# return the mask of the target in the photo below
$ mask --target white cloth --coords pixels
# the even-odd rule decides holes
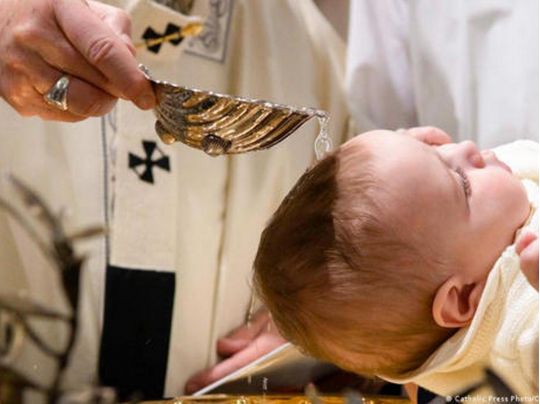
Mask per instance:
[[[508,246],[495,264],[489,275],[473,320],[469,326],[460,330],[437,349],[423,365],[394,381],[400,383],[412,382],[441,395],[450,395],[458,393],[483,379],[483,372],[486,367],[490,368],[500,377],[520,396],[538,397],[538,293],[528,282],[519,267],[519,258],[515,252],[515,245]],[[521,178],[527,192],[531,207],[530,217],[522,229],[529,229],[538,234],[538,143],[530,141],[518,141],[493,150],[498,157],[509,165],[517,176]]]
[[[431,125],[442,128],[453,136],[454,141],[472,139],[483,149],[520,139],[538,140],[538,0],[505,1],[491,0],[474,1],[466,0],[351,0],[346,83],[351,114],[356,121],[359,131],[376,128],[392,129]]]
[[[157,140],[153,127],[154,119],[150,112],[141,112],[128,103],[120,102],[115,111],[103,121],[92,119],[76,125],[58,124],[20,118],[6,105],[0,105],[1,134],[0,169],[10,170],[34,187],[57,208],[67,205],[71,211],[69,221],[77,227],[90,223],[103,223],[108,219],[111,230],[109,243],[110,263],[128,268],[165,270],[176,273],[176,290],[166,383],[164,396],[179,395],[187,378],[195,372],[216,363],[215,340],[242,323],[250,300],[251,289],[249,284],[251,265],[262,228],[285,194],[314,159],[313,142],[318,132],[316,120],[305,125],[294,135],[271,150],[233,157],[212,158],[183,145],[159,146],[170,158],[171,173],[155,170],[155,187],[144,186],[128,165],[128,153],[142,154],[141,140]],[[196,0],[193,15],[208,14],[218,36],[205,43],[185,40],[178,47],[166,42],[158,53],[141,50],[138,57],[157,77],[192,87],[295,105],[321,108],[331,112],[330,133],[336,145],[346,139],[348,127],[348,115],[343,86],[345,54],[344,44],[311,1],[282,0],[270,2],[259,0],[212,1]],[[88,245],[92,256],[84,276],[81,332],[70,368],[68,384],[75,385],[95,380],[103,310],[105,251],[104,240],[96,240]],[[20,279],[12,280],[2,264],[0,270],[7,283],[0,287],[24,284],[29,292],[46,302],[52,294],[51,282],[30,282],[35,276],[34,263],[24,257],[24,243],[15,236],[12,223],[6,223],[0,213],[0,237],[20,249],[8,259],[22,268]],[[134,16],[133,33],[136,43],[150,22],[156,31],[164,31],[167,24],[185,18],[165,7],[148,0],[110,1],[125,7]],[[36,380],[43,380],[47,372],[35,357],[26,369]]]

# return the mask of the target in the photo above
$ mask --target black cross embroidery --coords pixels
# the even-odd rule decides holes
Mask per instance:
[[[153,184],[154,182],[153,167],[155,166],[170,172],[170,158],[164,154],[154,141],[147,141],[143,140],[142,143],[145,153],[145,158],[142,158],[130,152],[128,156],[129,158],[128,164],[129,168],[133,170],[141,180]],[[159,155],[156,159],[151,159],[156,151]],[[139,169],[142,165],[143,170]]]
[[[170,39],[166,42],[169,42],[175,46],[181,43],[184,38],[183,36],[173,34],[179,34],[181,31],[181,27],[171,23],[168,23],[164,34],[156,32],[153,28],[149,27],[143,32],[142,38],[146,43],[147,49],[152,52],[158,54],[161,48],[162,42],[151,46],[152,40],[153,40],[171,35],[174,35],[173,39]]]

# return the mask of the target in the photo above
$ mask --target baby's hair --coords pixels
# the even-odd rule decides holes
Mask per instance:
[[[394,377],[419,366],[450,335],[450,331],[438,327],[432,319],[431,306],[436,288],[443,280],[423,267],[437,265],[409,241],[403,239],[389,221],[389,216],[378,197],[384,192],[384,183],[375,178],[372,168],[372,155],[361,145],[345,145],[325,158],[303,175],[275,213],[262,235],[254,266],[254,286],[270,311],[277,326],[283,336],[314,357],[335,363],[347,370],[368,376],[379,375]]]

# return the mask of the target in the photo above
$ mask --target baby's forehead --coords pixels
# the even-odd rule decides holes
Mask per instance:
[[[360,164],[365,162],[377,171],[397,170],[397,171],[417,168],[423,164],[438,164],[436,155],[431,147],[409,136],[390,131],[382,130],[378,130],[361,134],[350,140],[341,147],[340,154],[343,156],[343,160],[353,160],[353,162]]]
[[[400,135],[393,131],[387,130],[373,130],[355,136],[344,144],[342,147],[357,147],[366,146],[372,143],[383,143],[400,141],[404,136]]]
[[[348,198],[354,198],[354,193],[347,195],[347,189],[360,189],[353,184],[363,183],[362,178],[369,178],[371,186],[369,193],[379,204],[391,204],[392,210],[404,214],[408,209],[415,213],[420,209],[428,209],[437,200],[444,205],[448,195],[448,174],[442,162],[433,148],[411,137],[387,131],[372,131],[357,137],[345,145],[339,171],[339,183],[341,183],[342,195]]]

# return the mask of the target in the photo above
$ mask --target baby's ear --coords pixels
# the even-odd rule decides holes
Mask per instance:
[[[477,308],[481,295],[483,289],[484,283],[466,283],[456,275],[450,278],[441,285],[437,291],[432,306],[432,313],[434,321],[440,326],[446,328],[460,328],[469,324],[472,320]]]

